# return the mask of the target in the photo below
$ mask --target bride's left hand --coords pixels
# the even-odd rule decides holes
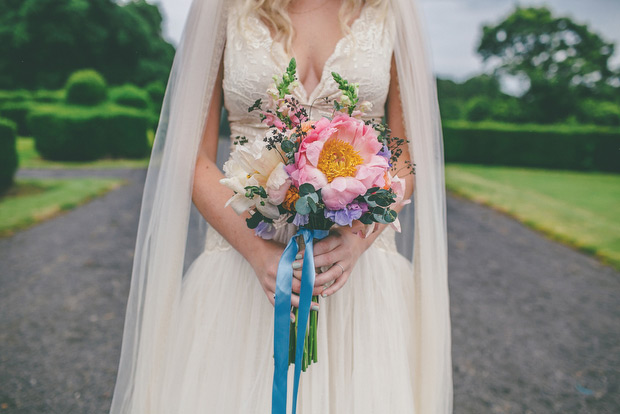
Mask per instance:
[[[327,237],[314,244],[314,259],[316,268],[326,267],[330,269],[316,275],[315,284],[313,295],[330,296],[342,288],[347,281],[357,261],[361,255],[368,247],[368,241],[364,239],[364,225],[358,221],[354,221],[353,225],[334,228]],[[293,285],[293,291],[299,292],[301,276],[301,268],[294,270],[295,279]],[[294,266],[301,267],[303,260],[303,253],[302,258],[295,261]],[[323,287],[333,282],[328,288]]]

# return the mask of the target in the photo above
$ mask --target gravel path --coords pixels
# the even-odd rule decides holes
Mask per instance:
[[[455,413],[620,413],[620,338],[619,319],[620,274],[590,258],[544,238],[507,217],[464,200],[450,197],[448,202],[455,400]],[[128,178],[129,184],[66,214],[0,241],[0,413],[108,413],[118,358],[144,172],[140,170],[46,171],[19,172],[21,176],[81,176],[92,175]]]

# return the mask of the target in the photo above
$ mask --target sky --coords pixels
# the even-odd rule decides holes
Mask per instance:
[[[620,65],[620,0],[418,0],[431,50],[431,54],[435,71],[439,77],[461,81],[484,71],[482,61],[475,52],[481,33],[482,24],[494,24],[499,22],[511,12],[518,3],[523,6],[536,5],[547,5],[556,16],[568,16],[578,23],[586,24],[606,40],[616,42],[617,50],[613,60],[614,67]],[[176,45],[180,38],[187,13],[192,0],[147,0],[151,3],[159,3],[165,15],[164,36]]]

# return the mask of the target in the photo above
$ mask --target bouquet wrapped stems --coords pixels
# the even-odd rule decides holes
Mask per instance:
[[[304,343],[304,350],[302,360],[302,371],[306,371],[307,367],[312,363],[318,362],[318,311],[311,310],[310,312],[308,326],[306,330],[306,335]],[[294,364],[295,362],[295,354],[297,342],[298,312],[298,308],[293,306],[292,311],[295,317],[295,322],[290,323],[289,357],[289,365]],[[297,242],[299,247],[299,251],[303,251],[305,248],[305,244],[302,236],[297,236]],[[313,302],[319,303],[319,295],[315,295],[311,297]]]

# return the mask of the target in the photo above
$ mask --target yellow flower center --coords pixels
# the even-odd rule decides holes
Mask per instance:
[[[296,201],[300,198],[298,189],[293,185],[291,185],[288,190],[286,194],[285,199],[282,204],[284,208],[290,211],[295,211],[295,205]]]
[[[341,177],[354,176],[356,172],[356,167],[363,163],[363,159],[350,143],[344,141],[337,138],[332,138],[325,143],[321,152],[318,163],[318,169],[326,175],[328,182],[332,182],[337,177]]]

